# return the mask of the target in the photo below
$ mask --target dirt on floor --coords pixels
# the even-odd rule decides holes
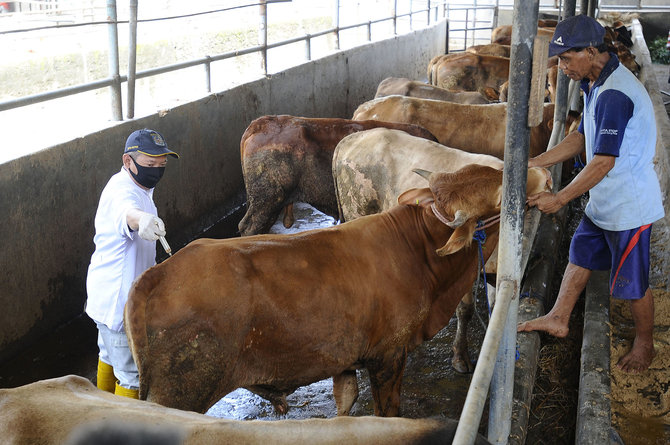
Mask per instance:
[[[629,374],[621,371],[615,366],[619,359],[630,349],[635,333],[629,305],[626,301],[611,300],[611,381],[612,421],[626,445],[670,444],[670,280],[668,280],[668,257],[670,253],[670,223],[666,204],[666,218],[654,224],[652,229],[650,286],[654,297],[655,312],[654,323],[654,344],[657,354],[648,370],[639,374]],[[668,81],[670,65],[652,65],[660,90],[670,92]],[[661,94],[664,101],[669,102],[665,108],[670,117],[670,96]],[[666,140],[666,151],[670,142]]]

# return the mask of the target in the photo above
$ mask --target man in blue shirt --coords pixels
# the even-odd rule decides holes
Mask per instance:
[[[529,166],[547,167],[571,158],[585,151],[587,160],[585,168],[564,188],[555,194],[543,193],[528,197],[529,205],[536,206],[545,213],[553,213],[588,191],[589,197],[584,216],[571,242],[569,259],[554,308],[544,316],[518,325],[518,332],[540,330],[561,338],[567,335],[570,315],[593,270],[610,270],[610,292],[613,297],[630,300],[636,335],[631,349],[616,365],[626,372],[642,372],[648,368],[655,354],[653,343],[654,307],[652,294],[649,288],[649,254],[651,224],[664,216],[660,186],[653,165],[656,142],[655,118],[652,103],[645,88],[632,73],[619,63],[617,56],[608,52],[603,42],[604,28],[590,16],[578,15],[559,22],[550,44],[549,56],[558,55],[560,69],[573,80],[580,81],[584,96],[584,111],[579,131],[572,133],[553,149],[529,160]]]

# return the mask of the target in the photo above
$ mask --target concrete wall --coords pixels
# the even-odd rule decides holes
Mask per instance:
[[[445,51],[446,22],[431,28],[359,47],[302,65],[257,81],[215,94],[170,110],[167,114],[150,116],[122,123],[61,145],[0,165],[0,205],[5,223],[0,225],[0,271],[0,363],[23,347],[82,313],[85,301],[85,279],[90,256],[93,252],[94,218],[100,193],[110,176],[121,169],[121,156],[127,135],[136,129],[147,127],[161,131],[171,148],[181,155],[180,160],[170,159],[165,174],[154,195],[159,214],[167,224],[167,238],[175,250],[194,238],[202,229],[218,221],[245,203],[239,152],[240,137],[252,119],[269,114],[287,114],[312,117],[350,117],[359,104],[373,98],[378,83],[388,75],[424,80],[427,64],[432,57]]]

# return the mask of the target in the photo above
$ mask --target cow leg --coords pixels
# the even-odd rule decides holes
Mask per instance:
[[[293,212],[293,203],[289,203],[284,209],[283,226],[288,229],[293,226],[295,220]]]
[[[276,389],[261,385],[255,385],[244,388],[269,401],[273,406],[276,413],[280,415],[285,415],[288,411],[288,404],[286,398],[286,393],[276,390]]]
[[[395,417],[399,416],[400,395],[401,383],[407,356],[407,352],[404,347],[391,356],[373,363],[367,363],[366,366],[369,372],[371,391],[374,403],[374,414],[377,416],[390,417]]]
[[[467,327],[474,313],[473,292],[469,291],[463,298],[456,309],[457,323],[457,329],[454,341],[452,345],[453,355],[452,362],[452,366],[458,373],[470,373],[474,371],[474,366],[471,361],[468,350],[467,331]]]
[[[355,370],[349,370],[337,375],[333,376],[333,392],[337,408],[337,416],[348,416],[353,405],[356,401],[359,395],[357,380],[357,375]]]

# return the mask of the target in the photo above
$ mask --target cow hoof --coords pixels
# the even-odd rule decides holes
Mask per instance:
[[[452,358],[452,366],[456,372],[463,374],[473,373],[474,369],[474,364],[461,358]]]

